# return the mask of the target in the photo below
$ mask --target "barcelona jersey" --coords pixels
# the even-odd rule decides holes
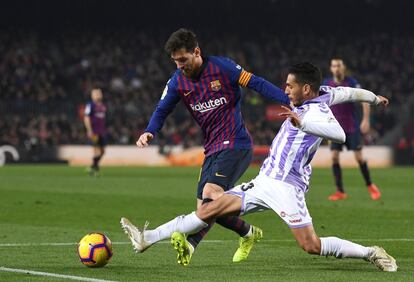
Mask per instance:
[[[228,58],[211,56],[204,58],[198,79],[192,79],[183,75],[181,70],[177,70],[167,83],[159,103],[151,118],[146,131],[155,134],[160,130],[165,119],[179,101],[182,101],[194,119],[203,131],[205,154],[207,156],[225,149],[252,149],[252,139],[243,121],[241,110],[241,87],[248,87],[255,90],[264,96],[280,103],[289,104],[289,99],[283,91],[264,79],[248,72]]]

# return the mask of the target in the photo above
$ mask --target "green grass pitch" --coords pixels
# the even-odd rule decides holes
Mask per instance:
[[[119,225],[120,216],[125,216],[140,225],[149,219],[150,227],[154,227],[178,215],[190,212],[195,208],[195,194],[199,168],[103,168],[101,178],[90,178],[83,169],[64,166],[15,166],[0,167],[0,267],[4,267],[119,281],[291,281],[414,281],[414,168],[373,169],[371,173],[374,181],[381,189],[384,197],[379,201],[371,201],[358,169],[347,169],[343,171],[345,185],[350,197],[344,202],[329,202],[326,197],[335,190],[330,169],[315,169],[307,198],[307,202],[318,236],[335,236],[353,240],[364,245],[380,245],[396,258],[400,270],[396,273],[383,273],[370,264],[361,260],[328,258],[308,255],[297,246],[289,230],[276,214],[270,211],[247,216],[247,221],[259,226],[264,230],[264,240],[255,246],[246,262],[234,264],[231,260],[238,243],[238,236],[217,225],[209,233],[194,255],[189,267],[183,268],[176,263],[175,254],[167,241],[152,247],[143,254],[134,253]],[[114,256],[106,267],[99,269],[88,269],[79,262],[76,252],[76,243],[90,231],[103,231],[114,243]],[[0,281],[54,281],[58,278],[53,278],[0,271]],[[250,168],[241,180],[248,180],[256,175],[258,168]],[[64,245],[53,245],[49,243],[72,243]]]

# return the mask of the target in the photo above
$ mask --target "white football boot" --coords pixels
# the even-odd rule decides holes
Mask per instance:
[[[135,252],[140,253],[144,252],[145,250],[149,248],[152,244],[144,240],[144,233],[149,223],[150,222],[145,222],[145,224],[141,232],[136,226],[135,226],[126,218],[121,218],[121,226],[124,231],[128,236],[132,243]]]
[[[374,246],[373,247],[371,247],[375,250],[373,252],[366,260],[370,262],[376,266],[380,269],[386,272],[396,272],[398,268],[397,263],[396,265],[396,260],[385,251],[382,247]]]

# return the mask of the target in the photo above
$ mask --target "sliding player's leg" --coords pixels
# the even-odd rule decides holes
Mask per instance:
[[[395,259],[386,253],[384,249],[376,246],[371,247],[367,247],[342,239],[335,237],[327,237],[319,238],[315,232],[312,223],[312,219],[306,205],[304,190],[284,182],[273,180],[273,185],[271,180],[267,180],[268,184],[262,193],[261,199],[273,209],[290,228],[296,240],[301,248],[308,253],[323,256],[334,256],[337,258],[360,258],[369,261],[384,271],[396,271],[397,267]],[[272,187],[270,191],[268,187]]]
[[[324,256],[333,256],[337,258],[356,258],[363,259],[372,263],[380,269],[389,272],[393,272],[397,270],[397,265],[395,259],[391,256],[382,248],[377,246],[367,247],[336,237],[323,237],[319,238],[315,232],[312,225],[308,225],[308,226],[296,228],[292,227],[291,228],[293,234],[300,247],[309,254]]]

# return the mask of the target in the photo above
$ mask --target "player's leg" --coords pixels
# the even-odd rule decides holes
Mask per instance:
[[[225,150],[216,154],[211,162],[211,166],[206,169],[202,168],[206,172],[207,182],[202,190],[203,203],[207,203],[216,198],[231,187],[236,182],[249,166],[252,158],[252,150]],[[241,248],[243,249],[242,256],[237,256],[237,259],[233,258],[234,261],[240,261],[246,259],[254,242],[260,240],[254,235],[262,234],[262,231],[258,228],[252,226],[237,216],[217,217],[216,222],[226,228],[234,231],[242,238],[238,252]],[[190,244],[190,253],[195,249],[212,226],[213,222],[212,221],[208,227],[195,234],[188,236],[187,240]],[[202,173],[202,179],[204,176],[202,171]]]
[[[369,170],[367,163],[367,161],[363,159],[362,148],[356,148],[358,149],[354,150],[354,155],[357,162],[358,162],[361,173],[362,174],[369,192],[372,199],[375,200],[379,200],[381,196],[381,193],[378,188],[374,183],[372,183]]]
[[[92,168],[96,170],[97,171],[99,171],[99,163],[103,156],[105,152],[105,141],[103,136],[98,136],[98,138],[97,142],[94,147],[94,154]]]
[[[340,164],[340,153],[342,149],[342,144],[335,143],[331,143],[331,149],[332,165],[332,169],[335,181],[336,188],[336,192],[334,194],[330,195],[328,199],[333,201],[345,199],[347,198],[347,194],[345,192],[343,185],[342,174],[342,170]]]
[[[217,223],[224,227],[234,231],[239,234],[239,246],[233,256],[233,262],[239,262],[243,261],[247,259],[253,246],[255,242],[259,242],[263,236],[263,231],[259,227],[248,224],[248,223],[241,220],[239,216],[227,216],[225,217],[218,217],[216,220]],[[238,161],[233,161],[233,163],[237,163],[236,168],[232,175],[232,179],[227,189],[234,187],[236,183],[249,167],[251,163],[253,156],[253,150],[241,150],[238,154],[242,155],[238,159]],[[243,227],[243,223],[244,222],[245,226]]]
[[[213,221],[217,216],[239,214],[242,207],[242,199],[236,195],[226,194],[213,201],[202,205],[197,211],[190,214],[179,216],[153,230],[146,230],[147,222],[141,231],[125,218],[121,218],[121,226],[128,235],[134,247],[137,252],[142,252],[152,245],[160,241],[171,237],[174,232],[178,232],[187,234],[191,234],[200,230],[208,226],[208,222]]]
[[[312,223],[312,219],[306,205],[305,194],[303,190],[287,183],[281,182],[275,182],[272,184],[270,180],[263,180],[269,182],[260,193],[262,194],[261,199],[278,214],[281,218],[288,225],[300,247],[308,253],[317,255],[326,256],[330,255],[339,258],[361,258],[369,261],[385,271],[396,271],[397,267],[394,259],[385,252],[382,248],[376,247],[367,247],[345,240],[335,237],[329,237],[319,238],[315,232]],[[272,187],[271,191],[266,187]]]
[[[315,232],[312,225],[298,228],[290,228],[293,234],[300,247],[309,254],[324,256],[333,256],[337,258],[358,258],[363,259],[372,263],[382,270],[392,272],[397,270],[397,265],[394,258],[386,253],[384,249],[376,246],[367,247],[342,239],[335,237],[323,237],[319,238]]]
[[[213,186],[211,185],[205,188],[203,192],[203,199],[214,198],[224,192],[221,190],[227,191],[235,186],[235,184],[248,168],[251,162],[253,156],[253,152],[251,149],[247,150],[234,150],[225,150],[218,158],[213,168],[213,172],[216,171],[210,178],[211,182],[218,184],[218,186]],[[238,216],[227,216],[225,217],[219,217],[215,220],[220,225],[237,233],[241,238],[252,235],[253,227]],[[222,175],[226,175],[227,180],[223,181]]]

